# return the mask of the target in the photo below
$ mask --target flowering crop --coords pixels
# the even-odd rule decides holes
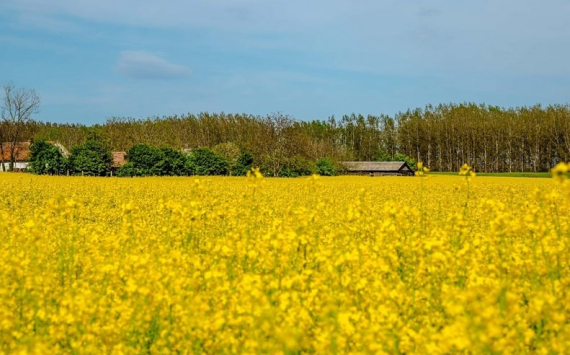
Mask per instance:
[[[232,354],[236,353],[309,354],[561,354],[570,352],[570,187],[567,180],[459,176],[385,177],[350,177],[291,179],[264,179],[255,173],[247,178],[150,178],[128,179],[47,177],[1,173],[0,224],[0,353],[163,354]]]

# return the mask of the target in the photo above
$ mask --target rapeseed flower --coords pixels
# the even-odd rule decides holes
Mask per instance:
[[[266,179],[255,170],[246,178],[157,178],[123,179],[29,176],[31,183],[22,184],[17,174],[0,174],[0,184],[14,187],[0,194],[0,353],[100,354],[225,353],[403,354],[566,353],[570,347],[570,263],[570,204],[563,186],[540,179],[478,177],[467,184],[454,176],[434,176],[428,179],[345,177],[293,179]],[[463,176],[473,177],[470,166],[462,167]],[[569,168],[559,165],[556,172]],[[427,173],[422,163],[418,170]]]

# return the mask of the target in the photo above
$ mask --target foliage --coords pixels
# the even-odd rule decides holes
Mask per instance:
[[[398,161],[394,159],[392,155],[382,149],[379,149],[374,158],[375,161]]]
[[[322,158],[316,161],[316,171],[319,175],[326,176],[332,176],[337,175],[338,171],[335,163],[329,158]]]
[[[4,85],[4,97],[2,103],[0,117],[0,164],[3,171],[5,171],[6,167],[4,159],[5,153],[8,153],[9,161],[9,170],[13,172],[16,159],[16,152],[18,144],[27,134],[29,138],[29,126],[35,124],[31,116],[39,111],[40,99],[34,90],[19,88],[10,82]]]
[[[181,152],[168,147],[160,148],[162,159],[157,165],[154,169],[159,173],[156,175],[165,176],[181,176],[186,175],[185,165],[187,157]]]
[[[30,159],[29,170],[33,173],[40,175],[46,174],[51,175],[63,175],[67,173],[68,162],[67,161],[57,147],[45,141],[41,140],[32,143],[30,147]]]
[[[111,172],[112,156],[109,150],[101,142],[93,140],[87,140],[84,144],[74,147],[71,151],[71,155],[69,159],[69,164],[71,172],[78,175],[97,176],[104,176]]]
[[[181,176],[186,175],[186,170],[185,166],[187,158],[182,152],[167,147],[157,148],[147,144],[138,144],[130,148],[126,157],[128,162],[116,172],[118,176]]]
[[[241,173],[241,169],[236,169],[237,165],[238,165],[238,161],[241,157],[241,151],[238,145],[232,142],[223,143],[216,145],[212,150],[224,158],[228,165],[228,170],[231,175],[237,175],[234,173],[236,170]],[[245,173],[241,174],[236,174],[239,175],[245,175]]]
[[[87,141],[94,141],[99,142],[102,147],[107,150],[111,150],[111,139],[109,135],[103,126],[98,125],[94,125],[86,128],[85,133]]]
[[[294,177],[305,176],[313,174],[316,172],[316,168],[315,164],[301,156],[294,156],[294,157],[287,159],[284,163],[282,168],[279,172],[278,177]]]
[[[130,162],[126,162],[126,163],[117,169],[116,174],[117,177],[126,177],[143,176],[137,168],[136,168],[134,163]]]
[[[248,152],[243,150],[240,154],[232,171],[232,175],[237,176],[245,176],[249,170],[250,171],[253,168],[254,160],[253,156]]]
[[[154,178],[131,180],[44,176],[21,177],[13,174],[0,174],[0,185],[12,187],[0,193],[0,352],[8,354],[28,353],[49,354],[176,354],[240,354],[564,354],[570,347],[570,302],[570,185],[564,177],[570,167],[566,164],[554,168],[555,181],[543,179],[443,176],[400,178],[335,177],[326,179],[265,179],[255,172],[248,178]]]
[[[411,169],[414,170],[416,169],[416,161],[412,158],[406,155],[401,153],[397,153],[393,155],[391,155],[386,152],[382,150],[379,150],[376,155],[375,158],[376,161],[393,161],[406,162]]]
[[[200,148],[194,149],[189,156],[185,166],[187,172],[191,175],[226,175],[228,171],[228,165],[224,158],[209,148],[204,147]]]
[[[466,162],[470,162],[477,172],[546,172],[558,162],[570,160],[570,105],[559,105],[505,108],[469,103],[439,105],[407,110],[392,116],[353,114],[316,120],[295,120],[290,116],[275,114],[265,117],[242,114],[204,113],[139,120],[128,118],[114,118],[95,128],[104,138],[108,136],[112,151],[125,151],[138,142],[157,146],[166,146],[178,150],[190,147],[212,147],[229,142],[249,152],[266,174],[276,176],[286,160],[298,155],[315,161],[322,157],[328,157],[335,161],[357,160],[362,161],[375,160],[380,150],[392,159],[398,152],[423,163],[434,171],[456,171]],[[59,140],[66,148],[82,144],[92,127],[74,124],[60,124],[40,122],[27,122],[21,140],[34,139]]]
[[[402,161],[406,162],[411,169],[414,170],[416,169],[416,161],[412,158],[406,155],[401,153],[397,153],[394,157],[394,161]]]
[[[159,165],[164,159],[163,153],[158,149],[150,145],[140,143],[131,147],[127,152],[126,159],[130,164],[121,174],[128,172],[134,176],[145,176],[160,175],[161,169]]]
[[[157,148],[147,144],[138,144],[130,148],[127,154],[128,163],[117,172],[117,176],[172,176],[195,175],[223,175],[227,173],[227,163],[220,155],[207,148],[202,148],[196,149],[188,156],[181,152],[167,147]]]

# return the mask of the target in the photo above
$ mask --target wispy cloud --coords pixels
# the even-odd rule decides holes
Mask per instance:
[[[154,54],[142,51],[122,51],[119,56],[116,66],[116,71],[128,77],[136,79],[176,79],[188,77],[191,73],[190,69],[181,65],[171,63],[161,57]]]
[[[259,113],[283,111],[300,117],[322,117],[349,112],[395,112],[427,103],[474,101],[491,102],[506,106],[569,101],[569,86],[570,30],[570,0],[520,0],[514,8],[510,0],[484,0],[477,2],[438,0],[379,1],[375,0],[293,0],[283,1],[251,0],[170,0],[163,2],[151,0],[0,0],[0,76],[61,97],[46,97],[44,116],[72,117],[88,114],[91,119],[120,115],[142,116],[191,111],[237,111]],[[78,78],[89,82],[94,79],[104,80],[120,88],[120,93],[106,87],[96,90],[91,84],[79,85]],[[145,79],[154,80],[152,85],[139,85]],[[54,102],[50,113],[47,98]]]

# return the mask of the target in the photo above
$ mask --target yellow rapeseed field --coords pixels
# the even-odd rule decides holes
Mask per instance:
[[[75,354],[570,354],[570,183],[563,179],[469,177],[463,176],[395,177],[350,177],[282,179],[246,178],[95,178],[34,176],[26,174],[0,174],[0,353]]]

